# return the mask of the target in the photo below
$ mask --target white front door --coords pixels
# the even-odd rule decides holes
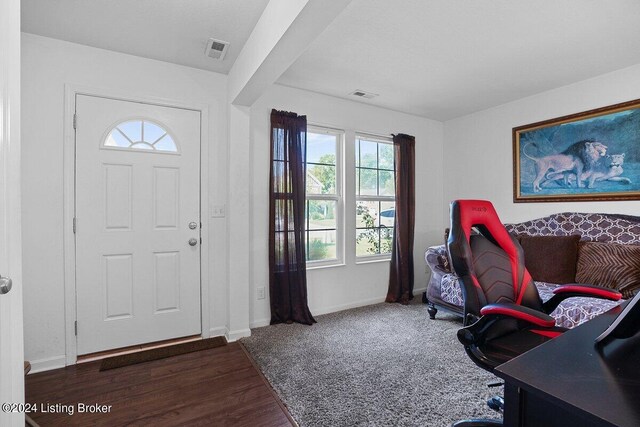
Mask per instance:
[[[196,111],[78,94],[76,99],[76,251],[77,329],[78,355],[201,333],[200,300],[200,112]]]

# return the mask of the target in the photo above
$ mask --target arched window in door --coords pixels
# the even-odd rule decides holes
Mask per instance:
[[[174,139],[165,128],[153,121],[145,119],[123,121],[115,126],[108,134],[103,143],[103,148],[114,149],[120,149],[140,151],[158,152],[178,154],[179,153],[177,145]]]

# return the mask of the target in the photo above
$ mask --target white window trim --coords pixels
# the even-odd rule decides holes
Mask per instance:
[[[354,153],[356,152],[355,145],[359,140],[363,139],[371,142],[382,143],[393,145],[393,142],[392,138],[365,132],[356,132],[354,140]],[[391,253],[387,254],[357,255],[357,251],[356,250],[355,256],[356,264],[365,264],[379,262],[387,262],[391,260]],[[370,195],[357,195],[357,188],[354,188],[355,202],[356,206],[359,201],[370,201],[391,202],[395,202],[395,196],[383,196],[378,195],[374,196]],[[353,167],[354,173],[357,172],[358,167],[354,161]],[[354,240],[358,229],[357,224],[354,230]]]
[[[99,149],[104,150],[124,151],[131,152],[139,152],[155,154],[179,156],[181,153],[180,145],[175,137],[173,132],[169,127],[155,119],[151,119],[147,117],[139,116],[134,116],[124,120],[120,120],[110,126],[104,134],[101,140]],[[176,147],[176,151],[158,150],[156,149],[148,150],[130,147],[126,147],[108,146],[104,143],[112,131],[116,130],[121,124],[133,121],[138,121],[138,120],[151,123],[159,127],[166,132],[166,133],[173,141]],[[123,136],[131,141],[122,131],[118,129],[123,135]]]
[[[344,163],[345,131],[316,124],[308,123],[307,128],[307,133],[327,134],[336,136],[336,195],[330,195],[323,194],[313,195],[306,195],[305,200],[323,200],[336,201],[336,259],[312,261],[306,260],[307,270],[341,266],[345,266],[344,256],[345,240],[344,242],[345,230],[345,226],[344,175],[344,171],[345,167]],[[305,227],[305,245],[306,241],[307,231]]]

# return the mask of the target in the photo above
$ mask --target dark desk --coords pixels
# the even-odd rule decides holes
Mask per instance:
[[[504,425],[508,427],[521,426],[569,427],[574,426],[640,426],[640,336],[608,344],[604,349],[604,357],[594,346],[594,339],[609,326],[621,309],[616,308],[498,367],[494,373],[505,380],[505,402]]]

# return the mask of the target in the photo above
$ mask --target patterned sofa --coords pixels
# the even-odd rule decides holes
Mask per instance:
[[[561,236],[580,235],[580,242],[592,242],[615,243],[623,245],[637,245],[640,252],[640,217],[610,214],[561,213],[517,224],[504,224],[508,231],[516,236]],[[431,276],[426,291],[423,296],[423,302],[427,303],[430,317],[434,319],[438,310],[442,309],[462,316],[463,296],[457,276],[450,269],[445,245],[429,247],[425,254],[425,259],[431,270]],[[620,303],[584,297],[566,299],[552,314],[558,326],[572,328],[610,309]],[[535,281],[541,298],[545,301],[553,296],[552,291],[558,284]],[[640,284],[640,259],[638,259],[638,269],[624,274],[632,274],[631,281]],[[591,284],[602,285],[600,282]],[[630,297],[628,293],[624,297]]]

